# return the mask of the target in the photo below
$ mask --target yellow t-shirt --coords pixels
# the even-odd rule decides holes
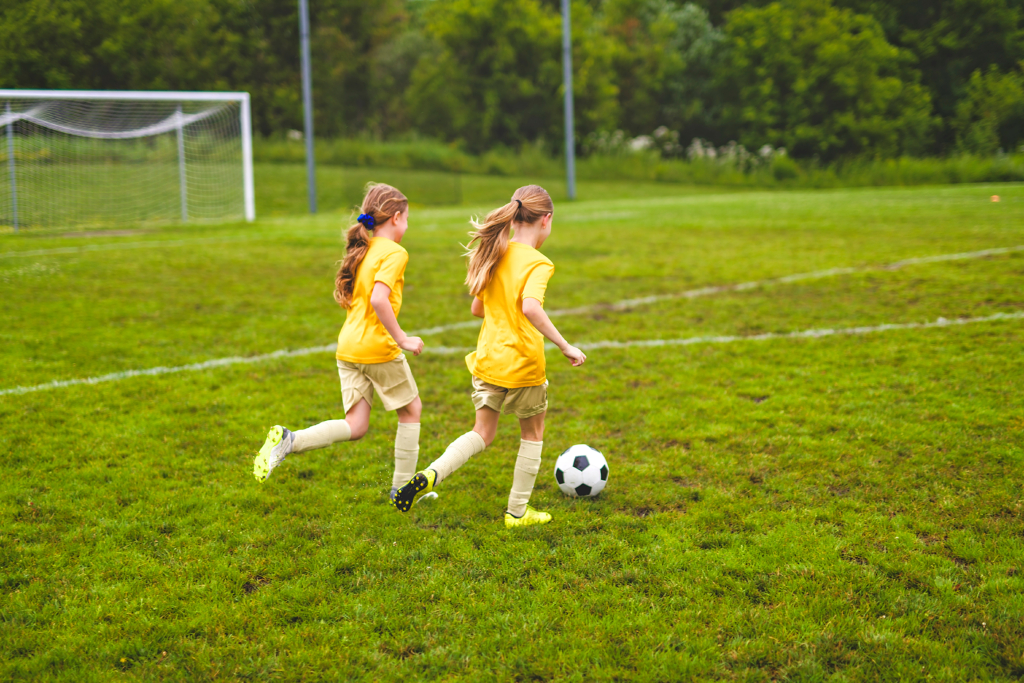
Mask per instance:
[[[397,319],[401,307],[404,282],[404,273],[408,260],[408,252],[392,240],[381,237],[372,237],[366,255],[357,270],[350,307],[344,324],[339,334],[336,358],[348,362],[365,364],[382,363],[392,360],[401,354],[400,348],[385,328],[371,305],[371,295],[376,282],[385,283],[391,290],[389,301]]]
[[[514,388],[543,385],[546,380],[545,372],[544,337],[521,311],[524,298],[535,298],[543,305],[547,283],[555,271],[551,261],[534,248],[517,242],[509,242],[509,248],[496,267],[485,289],[477,296],[484,304],[485,317],[479,334],[477,350],[466,357],[467,367],[473,375],[487,382],[506,388]]]

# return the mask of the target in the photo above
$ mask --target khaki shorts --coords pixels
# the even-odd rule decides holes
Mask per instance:
[[[393,411],[410,404],[418,395],[418,389],[410,368],[404,354],[384,363],[361,364],[338,360],[337,362],[343,398],[344,409],[346,413],[363,398],[371,405],[374,391],[380,396],[386,411]]]
[[[542,385],[509,389],[493,385],[473,376],[472,383],[473,387],[472,400],[476,410],[486,407],[500,413],[504,407],[504,414],[513,414],[522,420],[546,412],[548,404],[547,392],[548,382]]]

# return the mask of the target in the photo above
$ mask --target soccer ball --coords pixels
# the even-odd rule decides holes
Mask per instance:
[[[554,474],[559,487],[564,494],[571,497],[595,497],[602,491],[607,482],[609,470],[605,457],[598,451],[586,445],[574,445],[562,453],[556,460]]]

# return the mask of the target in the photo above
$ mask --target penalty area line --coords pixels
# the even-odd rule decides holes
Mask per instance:
[[[930,322],[897,323],[845,328],[821,328],[781,333],[767,333],[745,336],[726,335],[668,339],[584,342],[576,345],[584,350],[642,347],[685,346],[703,344],[722,344],[739,342],[793,339],[813,339],[835,336],[864,335],[892,331],[952,327],[986,322],[1024,320],[1024,310],[970,318],[947,319],[942,317]],[[61,380],[38,385],[0,390],[0,396],[25,394],[80,385],[91,385],[144,376],[152,376],[199,371],[240,364],[251,364],[278,359],[330,352],[336,349],[336,344],[293,350],[282,350],[256,356],[224,358],[186,365],[170,367],[157,367],[140,370],[130,370],[89,378]],[[472,347],[441,347],[427,347],[423,352],[433,355],[456,355],[473,351]],[[546,344],[548,350],[554,349],[554,345]]]

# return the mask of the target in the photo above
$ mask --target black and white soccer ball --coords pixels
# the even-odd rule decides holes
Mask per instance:
[[[554,474],[559,487],[564,494],[571,497],[595,497],[603,490],[607,482],[609,470],[607,462],[602,453],[586,445],[574,445],[562,453],[556,460]]]

